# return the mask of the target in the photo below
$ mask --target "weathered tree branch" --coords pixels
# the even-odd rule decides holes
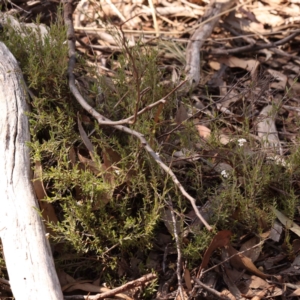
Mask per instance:
[[[129,290],[146,284],[149,281],[151,281],[157,278],[157,275],[153,273],[149,273],[149,274],[143,276],[135,280],[128,282],[125,284],[121,286],[100,294],[92,296],[75,295],[69,296],[65,296],[65,300],[96,300],[105,299],[111,297],[112,297],[118,294]]]
[[[39,299],[64,299],[55,269],[50,247],[45,235],[45,229],[38,212],[38,206],[32,186],[30,174],[30,161],[29,150],[26,144],[30,139],[28,118],[25,113],[29,110],[26,100],[25,85],[21,71],[16,60],[4,44],[0,42],[0,150],[0,167],[2,174],[0,182],[0,189],[2,193],[0,201],[0,236],[2,241],[5,259],[10,283],[15,299],[30,300]]]
[[[204,43],[206,39],[210,36],[214,28],[219,21],[221,14],[229,8],[234,4],[234,0],[213,0],[207,8],[205,13],[202,19],[201,25],[197,29],[191,37],[187,47],[186,54],[186,67],[185,69],[187,76],[189,87],[192,88],[199,84],[200,76],[200,48]]]

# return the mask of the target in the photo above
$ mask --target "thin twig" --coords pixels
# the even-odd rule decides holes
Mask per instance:
[[[159,28],[156,16],[156,14],[153,2],[152,0],[148,0],[149,5],[151,10],[153,22],[155,31],[156,31],[156,35],[158,38],[159,34]]]
[[[173,225],[173,230],[176,244],[177,254],[177,266],[176,271],[178,283],[178,287],[181,299],[184,300],[182,284],[181,269],[181,262],[182,260],[181,255],[180,242],[177,230],[175,214],[174,213],[173,206],[171,201],[169,201],[168,204],[170,211],[172,219]]]
[[[219,266],[224,264],[224,263],[228,261],[234,257],[236,256],[244,253],[259,246],[263,245],[263,243],[267,240],[265,239],[261,241],[257,244],[253,245],[253,246],[242,251],[238,252],[227,258],[221,262],[204,271],[201,272],[201,276],[206,273]]]
[[[65,23],[67,27],[67,35],[69,51],[69,63],[68,67],[69,85],[70,90],[77,100],[82,107],[93,116],[97,120],[100,125],[110,125],[119,130],[127,133],[139,139],[141,143],[144,148],[152,157],[166,173],[170,176],[174,183],[185,197],[189,200],[197,216],[203,224],[204,224],[208,231],[212,231],[212,228],[203,217],[200,213],[197,207],[196,203],[196,199],[189,195],[177,178],[173,172],[160,158],[150,146],[142,133],[136,131],[129,128],[125,126],[120,125],[116,125],[116,122],[113,122],[99,113],[92,107],[87,103],[78,90],[75,84],[75,77],[73,73],[74,68],[76,63],[76,54],[75,41],[76,41],[73,24],[72,15],[73,12],[72,7],[72,0],[64,0],[64,17]]]
[[[259,43],[251,44],[244,46],[232,49],[215,49],[208,52],[210,53],[218,55],[226,55],[239,53],[244,52],[255,51],[263,49],[267,49],[274,48],[278,46],[286,43],[290,41],[298,35],[300,34],[300,30],[297,30],[290,35],[280,40],[273,43],[265,44],[267,43]],[[288,54],[286,55],[290,56],[294,55]]]
[[[64,299],[67,300],[67,299],[74,300],[96,300],[108,298],[112,297],[123,292],[145,284],[147,282],[153,280],[157,278],[157,274],[151,273],[146,275],[145,275],[135,280],[129,282],[121,286],[100,294],[92,296],[75,295],[69,296],[65,296]]]
[[[223,295],[219,292],[214,289],[213,289],[207,285],[201,282],[199,279],[195,278],[194,277],[195,282],[203,288],[212,294],[216,296],[221,299],[225,299],[228,300],[229,298]]]
[[[120,25],[120,31],[122,38],[122,44],[129,59],[129,63],[131,64],[133,70],[132,74],[135,81],[136,90],[137,96],[135,107],[135,111],[134,116],[132,123],[134,125],[137,119],[137,113],[139,109],[139,105],[141,100],[141,92],[140,88],[141,84],[141,79],[142,75],[140,71],[137,67],[136,65],[136,61],[132,54],[132,53],[128,47],[127,42],[125,35],[125,34],[122,29],[124,23]]]
[[[167,35],[165,36],[161,36],[160,38],[160,39],[170,41],[174,41],[183,43],[187,43],[189,39],[183,38],[170,38],[170,35],[182,35],[187,32],[185,31],[175,30],[177,31],[160,31],[160,35]],[[150,30],[144,31],[146,30],[127,29],[123,29],[124,33],[128,33],[130,34],[139,36],[144,35],[144,37],[148,36],[148,37],[156,33],[154,30]],[[107,32],[107,28],[88,27],[74,26],[75,30],[80,32],[84,32],[97,34],[97,32]],[[242,36],[237,37],[215,38],[207,38],[206,41],[210,41],[215,42],[230,40],[239,39],[244,36],[251,37],[255,37],[258,35],[255,33],[251,34],[245,34]],[[277,34],[284,33],[287,31],[279,30],[277,31],[272,31],[260,33],[260,35],[265,36],[275,35]],[[149,40],[157,39],[157,37],[154,37]],[[197,27],[198,27],[202,24],[198,24]],[[290,32],[295,32],[291,30]],[[137,16],[140,14],[136,15]],[[189,28],[188,31],[190,30]]]
[[[8,0],[7,0],[11,5],[24,12],[28,14],[32,13],[29,11],[27,11],[14,3],[12,1]]]
[[[196,30],[200,27],[205,25],[206,24],[210,22],[216,18],[219,18],[224,15],[229,13],[230,12],[235,10],[237,11],[240,7],[244,6],[252,1],[253,0],[247,0],[246,2],[242,3],[219,13],[215,15],[211,16],[204,21],[192,27],[185,30],[186,31],[181,32],[181,34],[192,32]]]
[[[165,104],[167,98],[180,88],[180,87],[186,83],[186,79],[185,81],[183,81],[173,89],[165,96],[161,99],[147,106],[138,112],[137,111],[136,116],[138,116],[151,109],[160,104]],[[135,116],[132,116],[124,120],[125,122],[126,120],[128,124],[133,124],[130,121],[135,118]]]

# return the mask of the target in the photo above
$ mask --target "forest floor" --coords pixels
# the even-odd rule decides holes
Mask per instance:
[[[83,211],[77,212],[73,233],[80,232],[79,237],[64,237],[73,256],[65,256],[63,240],[53,246],[54,258],[59,265],[59,277],[66,299],[79,299],[80,295],[89,295],[88,299],[219,299],[298,299],[300,295],[300,218],[300,152],[299,148],[300,104],[300,84],[298,80],[300,72],[300,1],[294,0],[233,1],[163,0],[107,1],[82,0],[73,5],[73,23],[76,39],[76,53],[85,59],[85,67],[74,71],[78,89],[92,108],[113,124],[103,124],[91,110],[78,109],[76,134],[80,139],[68,148],[67,154],[74,170],[79,165],[90,174],[87,180],[98,180],[99,171],[104,173],[104,183],[111,185],[112,193],[101,192],[103,211],[96,205],[89,207],[89,213],[97,217],[105,210],[106,220],[87,225],[79,218],[85,216]],[[58,1],[11,1],[2,7],[2,11],[18,17],[21,22],[29,23],[36,20],[48,26],[57,19]],[[65,179],[49,175],[58,164],[58,160],[52,162],[47,157],[41,157],[41,166],[35,160],[35,168],[46,173],[44,178],[34,187],[43,191],[39,202],[48,198],[54,215],[42,215],[46,220],[63,224],[67,219],[63,201],[54,195],[55,181]],[[65,191],[60,194],[62,198],[76,201],[81,210],[85,207],[84,186],[73,184],[70,194]],[[133,141],[124,139],[123,133],[131,135],[139,141],[134,147],[123,150]],[[105,127],[106,141],[99,132],[94,117]],[[127,198],[126,207],[116,209],[119,200]],[[9,287],[0,282],[3,295],[9,295]],[[108,235],[118,235],[118,239],[105,238],[105,229]],[[107,227],[93,231],[89,226],[100,226]],[[37,140],[47,139],[44,130]],[[158,201],[146,202],[148,195]],[[64,232],[59,226],[51,232]],[[107,244],[105,250],[95,242]],[[120,172],[125,174],[122,180],[118,177]],[[118,232],[118,222],[124,231]],[[90,244],[78,245],[79,240]],[[134,243],[140,243],[136,249]]]

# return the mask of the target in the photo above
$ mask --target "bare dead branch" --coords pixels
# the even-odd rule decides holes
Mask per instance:
[[[147,282],[153,280],[157,278],[157,274],[151,273],[146,275],[145,275],[135,280],[129,282],[121,286],[106,292],[97,295],[91,296],[75,295],[69,296],[65,296],[64,299],[67,300],[96,300],[108,298],[129,290],[143,285]]]
[[[186,52],[186,66],[185,70],[189,85],[192,88],[199,84],[200,76],[200,50],[202,46],[205,41],[211,34],[214,28],[219,21],[221,13],[232,6],[235,2],[231,0],[223,0],[221,1],[212,1],[208,7],[202,19],[204,21],[194,33],[191,38],[188,44]],[[209,22],[205,21],[210,18]]]
[[[173,172],[160,158],[151,147],[145,138],[143,134],[127,127],[119,124],[110,120],[99,113],[92,107],[87,103],[78,90],[75,84],[75,77],[73,73],[74,68],[76,63],[76,56],[75,39],[76,41],[74,30],[72,16],[73,11],[72,8],[72,0],[64,0],[64,17],[65,23],[67,27],[67,35],[69,51],[69,64],[68,69],[69,83],[69,87],[71,91],[81,106],[88,112],[97,120],[100,125],[109,125],[123,132],[125,132],[139,139],[141,143],[144,148],[152,157],[166,173],[170,176],[174,183],[185,197],[189,200],[197,216],[207,229],[211,232],[212,228],[202,216],[199,211],[196,205],[196,199],[189,195],[177,178]]]
[[[194,278],[195,282],[203,288],[220,299],[224,299],[228,300],[229,298],[223,295],[219,292],[205,284],[201,282],[198,278]]]
[[[0,112],[0,167],[2,171],[0,185],[2,193],[0,201],[0,235],[9,279],[9,283],[15,299],[34,300],[38,299],[53,300],[61,300],[63,297],[56,271],[49,242],[46,237],[45,227],[40,217],[37,199],[34,193],[31,180],[31,168],[30,151],[28,145],[30,137],[28,114],[29,108],[26,95],[26,86],[23,76],[16,59],[4,44],[0,41],[0,103],[1,107]]]

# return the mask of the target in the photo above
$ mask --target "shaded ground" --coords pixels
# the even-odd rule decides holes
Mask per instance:
[[[157,113],[152,117],[160,129],[155,133],[155,140],[160,146],[158,155],[170,167],[189,194],[196,199],[197,206],[201,207],[200,212],[214,229],[212,234],[208,233],[196,216],[195,211],[189,204],[177,205],[176,201],[167,197],[161,216],[155,232],[153,247],[145,254],[134,249],[131,253],[116,252],[119,277],[109,282],[118,285],[141,277],[146,282],[142,275],[152,270],[158,274],[157,286],[148,283],[148,289],[133,288],[125,285],[120,291],[135,299],[186,299],[219,298],[223,295],[235,299],[258,297],[282,298],[287,297],[296,299],[300,294],[299,273],[299,187],[299,168],[300,160],[298,146],[300,85],[298,81],[300,60],[299,14],[300,4],[296,1],[252,1],[240,2],[221,11],[220,21],[213,25],[210,21],[217,15],[209,13],[217,7],[202,1],[111,1],[79,1],[73,15],[77,51],[90,59],[89,64],[97,66],[98,72],[105,79],[110,95],[117,90],[116,78],[120,65],[120,54],[140,44],[155,48],[157,52],[157,63],[163,75],[160,83],[168,93],[174,89],[186,78],[191,79],[190,69],[186,66],[195,53],[189,51],[194,32],[200,27],[204,33],[206,26],[211,26],[212,33],[201,44],[200,68],[199,84],[192,83],[186,88],[178,88],[172,101],[177,101],[169,112],[169,124],[166,115]],[[73,278],[64,270],[59,275],[68,299],[72,299],[73,291],[98,293],[97,286],[104,283],[99,273],[87,268],[86,272],[73,273]],[[58,3],[49,1],[41,3],[37,2],[18,1],[15,6],[9,2],[4,10],[19,12],[22,21],[29,22],[41,13],[41,22],[48,24],[55,16]],[[85,134],[92,122],[88,119],[79,124],[79,132],[84,144],[85,152],[70,154],[72,163],[79,161],[95,175],[91,145],[96,143]],[[92,94],[88,86],[95,79],[90,75],[84,76],[76,74],[81,93],[91,101],[93,107],[101,108],[101,92]],[[105,169],[109,169],[117,163],[118,159],[112,149],[103,147],[101,154]],[[87,284],[80,282],[79,276],[98,281]],[[100,258],[90,251],[84,258],[90,260]],[[118,121],[118,116],[106,111],[105,116]],[[135,76],[131,68],[125,67],[129,79]],[[126,193],[119,186],[113,195]],[[134,172],[126,179],[133,182]],[[60,218],[56,216],[48,216],[53,221]],[[137,193],[133,198],[142,199],[141,195]],[[61,259],[59,250],[55,259]],[[110,162],[105,158],[106,154],[111,157]]]

